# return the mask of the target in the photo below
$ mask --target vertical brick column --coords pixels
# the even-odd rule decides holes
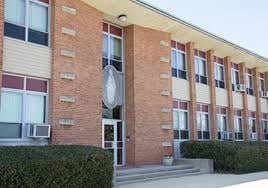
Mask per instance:
[[[186,44],[187,58],[188,71],[189,85],[190,91],[189,114],[191,118],[189,120],[190,136],[190,140],[197,140],[197,124],[196,107],[197,103],[196,94],[196,90],[195,71],[194,52],[194,43],[192,42],[190,42]]]
[[[207,58],[208,76],[208,84],[210,88],[210,96],[211,100],[210,109],[210,116],[211,134],[211,138],[212,140],[216,140],[217,138],[217,123],[216,114],[217,110],[216,101],[216,95],[215,78],[214,60],[214,52],[213,50],[209,50],[208,52],[207,50]]]
[[[125,44],[125,71],[126,81],[125,87],[126,95],[125,99],[126,103],[126,137],[127,135],[126,151],[127,165],[160,164],[163,155],[172,154],[173,149],[172,145],[173,141],[173,129],[165,130],[162,129],[162,124],[169,125],[173,125],[172,114],[172,98],[171,94],[172,89],[171,72],[171,65],[170,61],[171,57],[171,51],[170,47],[160,45],[160,41],[170,44],[170,34],[134,25],[124,28]],[[161,78],[161,74],[170,75],[165,77],[165,79]]]
[[[231,71],[232,65],[230,57],[226,57],[224,58],[225,74],[225,80],[227,93],[228,103],[228,114],[227,119],[228,117],[228,131],[233,133],[234,136],[234,115],[233,98],[232,84],[231,75]]]
[[[264,74],[265,86],[265,90],[268,91],[268,72],[265,72]]]
[[[1,95],[2,80],[2,76],[3,60],[3,43],[4,27],[4,1],[1,1],[0,4],[0,97]]]
[[[254,90],[256,101],[256,122],[258,138],[259,141],[262,141],[262,127],[261,122],[262,116],[260,104],[260,100],[259,89],[260,85],[259,78],[259,74],[256,67],[255,69],[254,67],[253,72],[253,80]]]
[[[248,114],[248,102],[247,93],[245,92],[242,93],[243,103],[243,109],[242,114],[243,112],[242,117],[243,117],[242,122],[243,126],[244,140],[247,141],[249,140],[249,131]],[[242,84],[246,85],[246,70],[245,63],[241,63],[240,65],[239,63],[240,80],[240,84]]]
[[[81,1],[59,0],[52,0],[52,7],[51,26],[52,32],[51,36],[52,40],[52,77],[50,83],[50,89],[49,120],[52,127],[52,143],[93,145],[101,147],[102,139],[102,26],[103,20],[102,13],[86,4]]]

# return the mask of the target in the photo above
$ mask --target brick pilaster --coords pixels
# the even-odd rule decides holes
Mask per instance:
[[[242,115],[243,119],[242,122],[243,126],[244,140],[247,141],[249,140],[249,131],[248,114],[248,102],[247,93],[245,92],[242,93],[243,103],[243,108]],[[246,70],[245,63],[241,63],[240,65],[239,63],[240,80],[240,84],[242,84],[246,85]]]
[[[228,122],[228,132],[232,132],[234,135],[234,115],[233,98],[232,84],[231,75],[231,68],[232,66],[230,57],[226,57],[224,58],[225,74],[225,80],[227,93],[228,103],[228,116],[227,114]]]
[[[268,72],[265,72],[264,74],[265,86],[265,90],[268,91]]]
[[[213,50],[209,50],[208,52],[207,50],[207,59],[208,77],[208,84],[210,88],[210,96],[211,100],[210,109],[210,116],[211,134],[211,138],[212,140],[216,140],[217,138],[217,123],[216,114],[217,110],[216,101],[216,95],[215,78],[214,60],[214,52]]]
[[[2,80],[2,76],[3,60],[3,43],[4,27],[4,1],[1,1],[0,4],[0,97],[1,95]]]
[[[260,103],[259,86],[260,88],[259,81],[259,74],[256,67],[255,69],[254,67],[253,72],[253,80],[254,90],[256,101],[256,123],[258,138],[259,141],[262,141],[262,128],[261,121],[262,117]]]
[[[189,120],[190,136],[190,140],[197,140],[197,125],[196,106],[197,102],[196,97],[196,91],[195,72],[194,51],[194,43],[192,42],[190,42],[186,44],[187,56],[188,70],[188,74],[190,90],[190,100],[189,104],[190,108],[189,113],[191,118]]]

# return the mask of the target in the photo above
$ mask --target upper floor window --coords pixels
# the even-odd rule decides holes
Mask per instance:
[[[234,126],[235,140],[243,140],[243,133],[242,118],[242,111],[240,110],[234,110]]]
[[[209,117],[209,109],[208,105],[201,104],[197,104],[197,129],[198,139],[201,140],[209,140],[210,138],[210,134]]]
[[[207,84],[208,81],[207,76],[207,65],[206,56],[206,52],[204,52],[196,49],[194,50],[195,58],[195,70],[196,78],[196,82],[200,83]]]
[[[214,63],[215,71],[215,86],[219,88],[223,88],[224,90],[225,86],[225,82],[224,79],[225,81],[224,72],[224,64],[223,59],[218,57],[214,56],[214,60],[215,64]]]
[[[228,132],[227,123],[227,112],[226,108],[222,107],[218,107],[217,110],[217,119],[218,135],[218,139],[220,140],[224,139],[228,139],[228,134],[227,130]]]
[[[250,95],[254,95],[253,81],[252,70],[251,69],[247,69],[246,80],[247,94]]]
[[[264,75],[265,74],[261,73],[259,75],[259,91],[265,91],[265,82]]]
[[[103,39],[102,48],[102,54],[103,68],[108,65],[113,65],[117,70],[118,71],[122,72],[123,52],[122,45],[123,47],[122,40],[123,32],[121,28],[118,27],[107,23],[103,23],[103,30],[102,41]]]
[[[263,136],[263,140],[268,141],[268,114],[262,114],[262,122],[261,120],[262,124]]]
[[[232,83],[232,90],[235,91],[236,84],[237,85],[241,84],[240,83],[240,79],[239,66],[238,64],[232,63],[231,75]]]
[[[173,123],[174,137],[175,141],[176,139],[181,140],[188,140],[189,138],[189,134],[188,117],[188,104],[187,102],[179,101],[173,101]]]
[[[257,140],[257,134],[256,119],[256,113],[254,112],[249,112],[249,116],[248,114],[249,117],[248,122],[249,120],[249,125],[250,139],[253,140]]]
[[[0,124],[0,139],[22,138],[27,137],[27,123],[46,123],[47,103],[47,92],[48,84],[46,80],[41,80],[30,78],[11,75],[3,75],[2,86],[3,84],[1,99]]]
[[[48,23],[49,23],[48,19],[49,15],[49,0],[5,0],[5,13],[4,34],[5,36],[38,44],[48,46],[49,44],[49,27]]]
[[[187,71],[186,58],[185,49],[185,45],[174,41],[171,41],[172,51],[172,76],[178,78],[184,79],[187,80]]]

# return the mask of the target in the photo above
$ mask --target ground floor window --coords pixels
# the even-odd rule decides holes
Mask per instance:
[[[173,121],[174,139],[177,140],[187,140],[189,139],[189,135],[188,116],[188,104],[187,102],[179,101],[173,101]]]
[[[46,123],[47,105],[47,80],[41,80],[12,75],[8,75],[4,74],[2,81],[1,103],[0,120],[0,139],[24,138],[27,134],[27,124],[32,123]]]
[[[217,120],[218,136],[218,140],[224,140],[228,139],[228,135],[227,120],[227,112],[226,108],[222,107],[218,107],[217,110]]]
[[[263,140],[268,141],[268,114],[263,114],[262,121],[261,120],[262,124],[263,136]]]
[[[257,133],[256,120],[256,116],[255,112],[249,112],[249,121],[248,119],[249,123],[249,128],[250,136],[250,140],[255,140],[253,141],[257,140]]]
[[[201,140],[209,140],[210,138],[210,133],[209,116],[209,109],[208,105],[201,104],[197,104],[197,129],[198,139]]]
[[[242,114],[241,110],[234,110],[234,128],[235,140],[243,140],[243,133],[242,118]]]

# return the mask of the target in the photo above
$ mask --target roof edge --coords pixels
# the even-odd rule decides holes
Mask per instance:
[[[267,58],[252,51],[238,45],[214,34],[203,29],[197,26],[179,18],[176,16],[161,9],[156,7],[153,5],[149,3],[145,2],[141,0],[130,0],[130,1],[153,11],[171,19],[193,29],[206,35],[222,42],[231,46],[244,52],[248,54],[256,57],[264,61],[267,61],[268,63],[268,58]]]

